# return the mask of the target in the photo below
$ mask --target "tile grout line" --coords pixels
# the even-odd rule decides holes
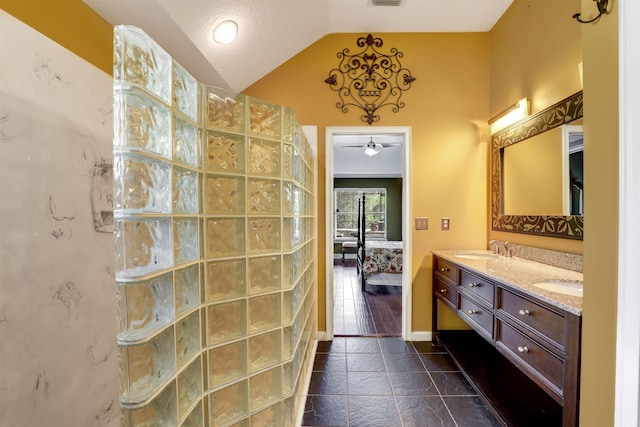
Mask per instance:
[[[350,427],[350,409],[349,388],[349,384],[348,379],[349,375],[348,362],[348,356],[347,339],[345,338],[344,350],[345,368],[346,395],[346,427]]]
[[[438,393],[438,396],[440,400],[444,406],[451,419],[456,427],[459,427],[448,406],[444,400],[442,394],[438,385],[434,380],[431,374],[431,372],[427,367],[424,361],[420,356],[419,358],[420,362],[421,362],[425,369],[429,377],[432,382]],[[417,350],[415,347],[412,341],[412,345],[417,352]]]
[[[440,402],[444,406],[442,414],[449,414],[453,426],[460,427],[454,416],[451,407],[460,401],[452,398],[448,404],[443,397],[466,398],[478,395],[458,394],[443,394],[443,390],[435,381],[433,375],[437,372],[441,377],[441,374],[453,374],[460,371],[449,371],[447,364],[440,360],[441,355],[448,355],[448,353],[439,351],[434,347],[431,352],[428,347],[423,348],[425,353],[420,352],[413,341],[403,342],[403,351],[395,352],[397,348],[392,340],[397,338],[365,337],[342,337],[339,342],[343,343],[342,351],[329,349],[325,352],[316,352],[326,356],[326,363],[333,357],[343,361],[345,371],[345,394],[329,395],[325,394],[317,395],[328,397],[332,396],[345,398],[345,425],[348,427],[352,425],[350,417],[352,408],[350,398],[355,396],[368,397],[375,397],[387,406],[392,404],[385,399],[392,398],[398,420],[398,426],[405,427],[405,423],[399,403],[399,399],[406,397],[426,398],[431,399],[438,397]],[[385,377],[388,382],[390,393],[384,392],[374,394],[352,395],[349,385],[349,378],[354,375],[369,372],[379,372],[381,371],[357,370],[370,365],[361,365],[357,362],[353,370],[349,369],[349,356],[358,354],[381,355]],[[437,393],[428,395],[422,388],[410,389],[411,393],[398,395],[391,379],[391,373],[419,373],[426,373]],[[320,372],[326,373],[335,371],[326,364]],[[418,357],[420,364],[409,363],[414,357]],[[396,356],[404,356],[398,363],[390,363],[397,360]],[[427,364],[434,365],[435,372],[427,368]],[[438,355],[435,359],[426,356],[430,355]],[[383,341],[384,346],[387,351],[383,351]],[[392,367],[399,370],[390,370]],[[340,348],[338,344],[334,349]],[[352,346],[354,351],[349,351]]]
[[[404,427],[403,417],[402,416],[395,391],[393,384],[391,380],[390,375],[386,361],[385,354],[381,351],[383,359],[383,363],[385,364],[385,368],[387,375],[387,379],[388,379],[392,394],[394,403],[397,411],[400,422],[400,427]]]
[[[400,408],[398,404],[398,400],[391,379],[389,370],[386,362],[385,353],[381,351],[386,370],[387,375],[390,385],[392,392],[392,394],[396,408],[400,421],[401,427],[404,427],[404,423]],[[426,371],[426,368],[419,357],[417,352],[411,341],[411,347],[414,353],[418,358],[422,364]],[[406,351],[405,353],[397,353],[400,354],[412,354]],[[386,353],[389,354],[394,354],[392,353]]]

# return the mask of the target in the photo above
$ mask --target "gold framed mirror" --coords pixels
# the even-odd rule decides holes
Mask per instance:
[[[583,239],[584,221],[583,215],[567,215],[507,214],[504,209],[505,205],[504,190],[505,186],[504,167],[504,150],[508,147],[558,127],[571,124],[583,116],[583,93],[580,91],[559,102],[492,135],[491,140],[492,147],[491,158],[492,201],[491,205],[493,230],[574,239]]]

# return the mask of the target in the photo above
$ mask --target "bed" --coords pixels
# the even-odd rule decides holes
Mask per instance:
[[[357,269],[361,282],[362,291],[366,291],[367,285],[402,286],[403,246],[403,241],[392,241],[372,239],[367,239],[365,203],[365,196],[363,195],[358,203],[357,261]]]

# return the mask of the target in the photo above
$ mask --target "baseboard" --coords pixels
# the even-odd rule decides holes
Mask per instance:
[[[301,426],[303,420],[306,403],[313,369],[313,362],[315,358],[317,351],[317,347],[318,341],[316,340],[313,344],[310,357],[311,360],[309,368],[305,374],[304,380],[305,382],[304,388],[305,392],[304,398],[300,402],[296,416],[296,426]]]
[[[433,335],[431,331],[412,331],[409,336],[409,341],[432,341],[432,337]],[[326,331],[318,331],[316,337],[318,341],[329,341],[328,335]]]
[[[432,341],[432,335],[433,337],[432,331],[412,331],[410,334],[410,341]]]
[[[345,254],[345,259],[348,260],[356,260],[356,254]],[[341,260],[342,258],[342,254],[334,254],[333,260]]]

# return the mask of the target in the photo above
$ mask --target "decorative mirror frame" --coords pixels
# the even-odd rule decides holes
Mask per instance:
[[[553,237],[583,240],[584,216],[568,215],[564,216],[506,215],[502,213],[504,209],[503,201],[502,150],[509,146],[554,128],[571,122],[583,116],[583,93],[580,91],[536,114],[520,121],[496,133],[491,137],[492,151],[491,155],[492,175],[492,229],[498,231],[532,234]]]

